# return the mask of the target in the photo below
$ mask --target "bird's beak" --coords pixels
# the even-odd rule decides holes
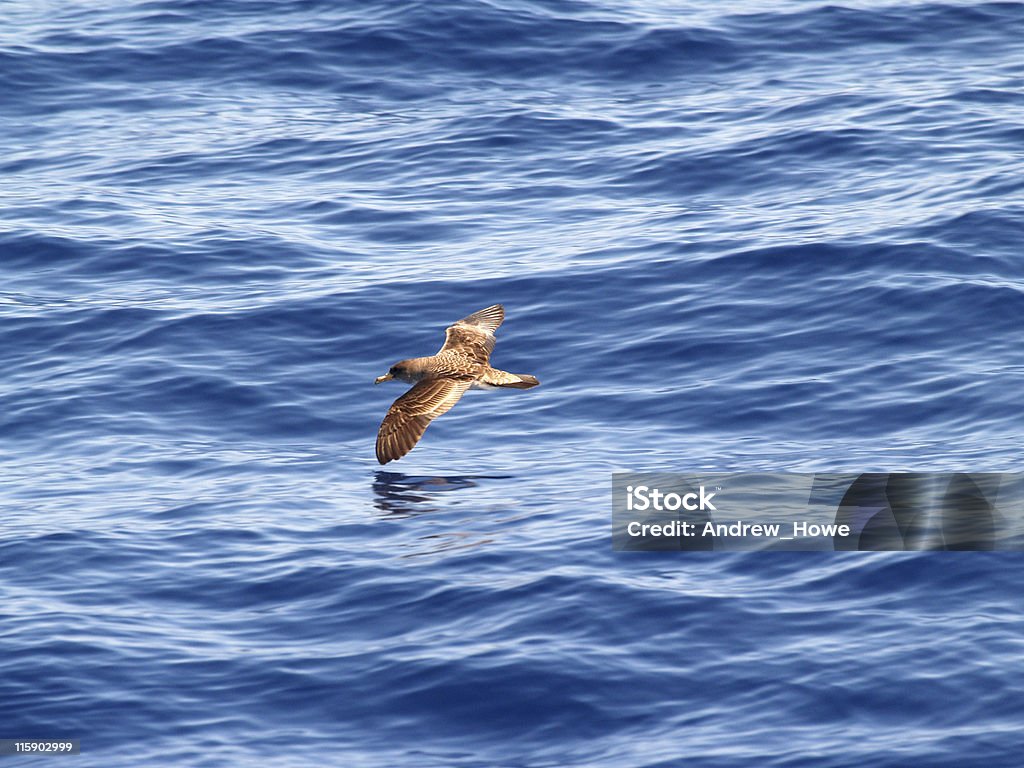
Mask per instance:
[[[375,384],[379,384],[386,381],[393,379],[392,375],[390,372],[386,374],[375,379]]]

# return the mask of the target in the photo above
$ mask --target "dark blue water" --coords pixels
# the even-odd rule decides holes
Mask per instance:
[[[1021,471],[1024,392],[1024,4],[1003,2],[882,3],[511,0],[7,3],[0,18],[0,737],[80,737],[79,766],[650,767],[1019,766],[1024,745],[1024,570],[1014,554],[652,554],[611,552],[610,487],[612,470]],[[493,364],[541,378],[534,390],[471,393],[405,458],[382,471],[373,456],[376,426],[401,387],[371,385],[397,359],[436,351],[447,323],[497,301],[508,309]],[[9,758],[12,765],[59,764],[65,758]]]

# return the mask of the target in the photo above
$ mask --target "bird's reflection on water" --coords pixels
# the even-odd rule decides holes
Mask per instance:
[[[446,476],[419,476],[387,471],[377,471],[374,475],[373,490],[375,498],[374,505],[381,513],[391,516],[411,516],[436,511],[437,496],[441,493],[476,487],[481,480],[509,480],[512,476],[468,475]]]

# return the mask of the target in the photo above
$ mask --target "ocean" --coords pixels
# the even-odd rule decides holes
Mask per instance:
[[[39,0],[0,7],[0,728],[0,739],[80,739],[81,756],[8,756],[9,765],[411,768],[853,768],[1019,768],[1024,741],[1024,568],[1016,552],[613,552],[610,478],[618,472],[1021,472],[1024,280],[1024,3],[613,0],[233,0]],[[403,460],[380,467],[373,452],[377,427],[401,386],[372,384],[398,359],[434,353],[451,322],[499,301],[506,310],[492,364],[541,379],[531,391],[469,392]]]

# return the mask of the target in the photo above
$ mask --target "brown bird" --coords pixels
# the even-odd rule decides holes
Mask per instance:
[[[465,317],[447,328],[445,343],[436,355],[403,360],[392,365],[388,373],[375,379],[375,384],[394,379],[416,384],[392,404],[379,429],[376,444],[376,455],[381,464],[401,458],[415,446],[432,420],[444,414],[454,406],[469,388],[505,388],[526,389],[539,385],[538,379],[531,375],[510,373],[490,367],[489,359],[495,345],[494,333],[504,320],[504,306],[496,304]]]

